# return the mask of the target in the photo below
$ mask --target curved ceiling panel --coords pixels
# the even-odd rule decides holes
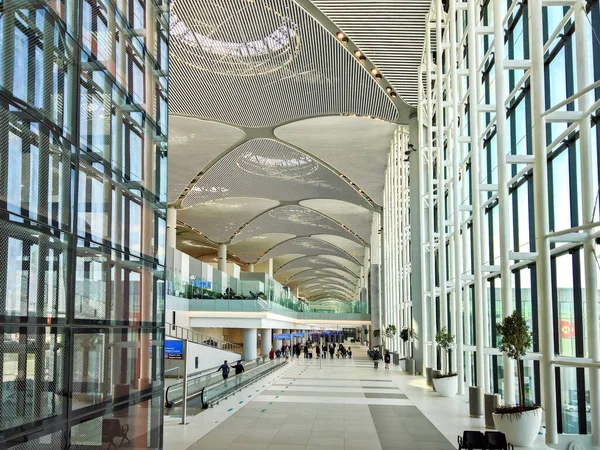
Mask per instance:
[[[343,45],[293,0],[176,0],[172,2],[170,18],[170,71],[169,100],[171,113],[194,116],[249,127],[263,127],[283,123],[303,117],[347,113],[373,116],[394,122],[398,115],[396,106],[375,79]]]
[[[181,116],[169,115],[168,168],[168,202],[175,201],[192,180],[208,163],[244,137],[244,133],[240,129],[227,125]]]
[[[365,246],[354,241],[352,241],[344,237],[332,235],[314,235],[313,237],[323,240],[343,249],[350,254],[355,258],[360,261],[364,259]]]
[[[335,262],[345,267],[350,270],[354,273],[358,275],[360,272],[360,268],[361,264],[355,262],[347,258],[343,258],[339,256],[335,255],[322,255],[323,258],[330,261]]]
[[[278,267],[275,274],[284,273],[289,270],[297,268],[311,268],[315,269],[322,268],[335,268],[348,273],[358,278],[360,270],[357,271],[350,268],[351,262],[344,259],[343,260],[348,262],[348,265],[340,263],[331,259],[325,258],[325,256],[304,256],[293,259],[281,266]],[[354,264],[355,267],[358,267]]]
[[[266,249],[272,248],[281,243],[295,237],[293,234],[279,233],[272,233],[249,237],[244,240],[228,246],[228,252],[248,263],[254,263],[260,258]]]
[[[294,283],[302,282],[307,279],[317,277],[339,277],[340,279],[344,279],[353,284],[354,284],[359,280],[348,273],[345,273],[337,269],[327,268],[322,269],[310,269],[303,271],[297,273],[289,278],[286,282],[287,285],[290,285]]]
[[[332,255],[342,259],[346,259],[350,262],[355,262],[355,260],[341,249],[331,244],[314,238],[301,237],[284,242],[270,250],[259,260],[262,261],[275,257],[291,253],[301,253],[305,255]]]
[[[334,221],[326,217],[320,213],[304,207],[295,205],[287,205],[268,211],[250,223],[239,232],[231,242],[234,243],[250,237],[269,233],[284,232],[298,236],[309,236],[319,234],[332,234],[331,238],[337,238],[339,242],[344,242],[355,247],[363,248],[362,242],[349,231],[345,229]]]
[[[373,212],[369,210],[351,203],[337,200],[313,199],[299,202],[302,205],[318,211],[332,218],[340,223],[345,225],[359,235],[365,242],[370,242],[370,238]]]
[[[197,205],[189,209],[179,210],[177,218],[198,230],[214,241],[219,242],[227,242],[231,235],[237,231],[242,225],[257,215],[267,210],[278,206],[279,202],[272,200],[261,198],[230,197],[212,201]]]
[[[367,208],[372,208],[367,200],[356,190],[334,173],[313,159],[298,151],[275,140],[267,139],[254,139],[244,143],[226,155],[211,167],[207,171],[192,188],[181,203],[184,208],[212,200],[230,197],[253,197],[266,198],[286,202],[293,202],[313,198],[318,198],[340,200]]]
[[[346,289],[354,292],[356,285],[352,283],[340,278],[330,277],[317,278],[313,277],[305,280],[301,283],[299,285],[301,288],[306,290],[317,287],[327,289],[335,287]]]
[[[199,258],[209,255],[211,256],[216,254],[218,246],[199,233],[195,232],[184,227],[177,227],[176,231],[177,245],[177,249],[178,249],[187,254],[194,257]]]
[[[396,125],[390,123],[357,117],[347,117],[334,116],[307,119],[291,123],[278,127],[274,132],[277,137],[303,149],[334,167],[362,189],[376,203],[382,206],[383,198],[384,176],[388,161],[388,154]]]
[[[341,2],[337,0],[311,0],[314,5],[335,22],[376,66],[407,103],[416,105],[418,93],[418,70],[421,63],[425,29],[425,20],[431,4],[430,0],[349,0]]]

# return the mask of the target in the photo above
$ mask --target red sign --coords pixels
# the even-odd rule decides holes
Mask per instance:
[[[576,323],[568,321],[562,320],[560,322],[561,333],[561,337],[564,338],[571,338],[575,337],[575,324]]]

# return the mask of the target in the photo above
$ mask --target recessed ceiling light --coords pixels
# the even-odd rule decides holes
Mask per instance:
[[[340,31],[339,30],[336,34],[336,36],[339,40],[343,42],[347,42],[348,40],[348,39],[344,33]]]
[[[389,85],[387,88],[386,86],[386,91],[388,94],[392,93],[393,90],[392,89]]]
[[[358,49],[354,51],[354,54],[358,59],[363,60],[365,59],[365,57],[363,53],[359,50]]]
[[[374,68],[372,68],[370,72],[373,74],[371,75],[377,75],[379,73],[378,69]]]
[[[392,91],[390,94],[390,96],[395,98],[397,95],[396,93]]]

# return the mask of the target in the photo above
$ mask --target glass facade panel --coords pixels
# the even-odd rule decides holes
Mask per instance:
[[[166,151],[168,46],[166,38],[168,5],[154,0],[125,5],[123,12],[110,2],[89,0],[56,2],[9,0],[3,3],[0,18],[0,235],[0,366],[2,374],[0,420],[0,448],[32,449],[95,448],[107,444],[105,429],[120,429],[135,448],[162,448],[162,368],[165,282]]]

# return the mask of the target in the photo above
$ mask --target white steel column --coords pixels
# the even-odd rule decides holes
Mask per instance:
[[[452,123],[450,130],[451,134],[452,168],[452,203],[453,235],[453,277],[454,281],[453,304],[455,317],[456,349],[456,370],[458,377],[458,395],[463,395],[465,389],[463,345],[464,341],[462,321],[462,248],[460,202],[461,193],[459,169],[461,155],[458,138],[460,131],[458,120],[458,89],[457,60],[456,49],[458,41],[456,31],[456,1],[452,0],[449,3],[448,21],[449,27],[449,44],[450,98],[450,109],[451,113],[449,119]]]
[[[269,351],[270,353],[271,348],[273,348],[272,342],[273,330],[268,328],[264,328],[266,329],[261,329],[261,349],[262,355],[268,357]]]
[[[243,355],[243,359],[246,361],[250,361],[257,358],[257,328],[250,328],[248,329],[244,329]]]
[[[556,444],[558,439],[557,432],[557,419],[555,391],[556,384],[553,363],[555,352],[553,339],[552,296],[550,277],[550,246],[548,237],[549,227],[546,139],[546,126],[543,114],[545,109],[544,54],[542,0],[528,0],[529,18],[529,52],[531,56],[530,90],[531,98],[532,142],[535,161],[533,167],[534,195],[534,213],[537,259],[536,268],[539,317],[539,339],[542,356],[540,367],[542,386],[542,404],[545,414],[546,444]]]
[[[495,113],[496,129],[496,137],[498,189],[500,255],[502,317],[510,316],[513,310],[512,289],[512,276],[510,268],[509,252],[510,237],[508,177],[508,168],[506,160],[506,156],[510,151],[508,144],[508,131],[506,125],[506,110],[504,100],[507,96],[507,74],[504,67],[505,54],[504,29],[503,21],[504,15],[504,3],[500,0],[492,0],[494,9],[494,41],[495,87],[496,109]],[[504,378],[504,404],[515,404],[514,362],[505,352],[503,356]]]
[[[582,212],[582,226],[590,226],[594,221],[594,211],[596,194],[598,187],[594,180],[594,171],[597,165],[589,114],[593,111],[594,91],[590,90],[578,98],[578,109],[583,114],[583,118],[579,124],[579,146],[581,178]],[[595,238],[588,232],[583,245],[587,334],[588,357],[597,362],[600,362],[600,345],[597,274],[597,264],[594,250]],[[591,72],[590,61],[586,53],[590,51],[588,44],[591,40],[588,18],[586,12],[587,1],[579,0],[574,4],[577,76],[577,91],[581,92],[595,81],[590,77]],[[600,367],[589,367],[589,383],[591,418],[592,445],[600,446]]]
[[[176,235],[177,213],[177,209],[171,206],[169,206],[167,210],[167,226],[166,245],[167,249],[170,248],[176,248]]]
[[[442,40],[442,20],[444,15],[442,1],[436,0],[436,87],[437,91],[436,96],[436,124],[435,128],[436,132],[435,145],[437,150],[436,155],[437,171],[438,237],[439,298],[440,310],[440,328],[447,327],[447,323],[448,313],[447,309],[446,258],[446,227],[445,194],[446,189],[445,174],[444,141],[444,96],[443,92],[444,82],[444,46]],[[448,363],[446,352],[441,352],[441,370],[445,371]]]
[[[227,244],[223,243],[220,243],[218,249],[218,270],[225,273],[227,272]]]
[[[249,263],[247,267],[247,271],[251,273],[255,271],[255,265],[253,263]]]
[[[485,392],[489,392],[489,387],[485,382],[484,327],[483,306],[482,271],[481,226],[481,207],[479,186],[480,182],[479,165],[480,154],[479,141],[479,115],[477,107],[479,95],[478,90],[480,73],[478,69],[476,26],[479,22],[479,9],[477,0],[467,0],[467,23],[469,87],[469,114],[471,154],[471,182],[473,188],[471,202],[472,210],[473,252],[474,294],[476,329],[476,343],[477,369],[476,386],[484,388]]]

